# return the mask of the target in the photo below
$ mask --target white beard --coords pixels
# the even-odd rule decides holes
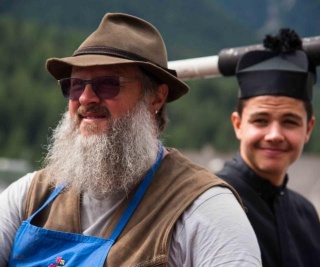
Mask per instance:
[[[159,142],[157,137],[158,133],[156,125],[144,101],[142,99],[131,113],[113,121],[109,116],[110,125],[105,133],[99,134],[92,134],[88,136],[83,136],[79,130],[78,122],[71,119],[67,111],[54,131],[51,142],[48,146],[48,153],[44,161],[44,165],[48,179],[52,183],[56,186],[63,183],[79,192],[89,190],[97,196],[105,197],[122,192],[128,193],[132,188],[138,184],[155,161],[158,149]]]

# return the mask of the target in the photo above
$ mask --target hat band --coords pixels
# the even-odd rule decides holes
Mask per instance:
[[[116,48],[104,46],[89,46],[91,47],[87,47],[81,48],[76,50],[73,55],[74,57],[76,56],[90,54],[95,54],[113,56],[131,60],[136,61],[148,62],[153,64],[163,69],[176,77],[177,77],[177,74],[175,70],[169,69],[161,66],[149,60],[148,59],[134,53],[123,50]]]

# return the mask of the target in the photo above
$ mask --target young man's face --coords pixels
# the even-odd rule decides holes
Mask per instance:
[[[307,123],[307,116],[304,104],[301,100],[293,98],[281,96],[259,96],[248,99],[244,107],[242,117],[236,112],[232,114],[231,118],[237,138],[240,140],[240,152],[242,157],[252,170],[275,185],[279,185],[282,183],[289,166],[299,157],[303,149],[304,145],[309,140],[315,121],[314,117]]]

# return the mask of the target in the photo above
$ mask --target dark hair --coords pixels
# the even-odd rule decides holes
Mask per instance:
[[[144,90],[144,94],[149,94],[147,93],[155,94],[158,89],[158,87],[164,82],[150,72],[142,68],[140,68],[142,75],[141,79],[142,83],[142,86]],[[159,132],[163,131],[166,125],[168,120],[167,114],[166,101],[163,106],[161,108],[156,115],[156,119]]]
[[[313,106],[311,101],[303,101],[304,105],[307,115],[307,121],[309,122],[311,119],[313,115]],[[251,99],[249,98],[245,99],[238,99],[235,110],[239,115],[241,118],[243,110],[248,99]]]

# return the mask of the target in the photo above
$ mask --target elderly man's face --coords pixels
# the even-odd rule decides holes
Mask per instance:
[[[94,194],[105,196],[119,192],[129,192],[140,180],[155,161],[159,145],[157,124],[155,111],[161,108],[168,94],[168,86],[163,84],[151,89],[152,93],[143,94],[140,69],[131,66],[74,68],[71,77],[86,80],[113,75],[130,78],[138,77],[138,79],[122,84],[119,94],[109,99],[102,99],[106,94],[106,90],[95,92],[90,83],[83,87],[84,81],[72,80],[73,91],[70,97],[69,112],[66,112],[53,134],[45,161],[45,167],[52,183],[57,185],[63,183],[67,184],[80,192],[90,189]],[[149,87],[148,83],[144,82],[144,86]],[[67,89],[70,84],[66,83]]]
[[[128,78],[136,78],[122,83],[119,94],[113,98],[107,99],[99,98],[94,92],[91,84],[87,84],[83,92],[78,100],[69,100],[69,112],[72,119],[77,119],[80,131],[84,135],[99,134],[108,130],[109,118],[117,119],[131,111],[136,105],[142,93],[141,80],[141,75],[140,71],[137,67],[130,65],[100,66],[80,68],[78,67],[74,67],[71,75],[72,78],[77,78],[85,80],[90,80],[98,77],[111,76],[118,76]]]

